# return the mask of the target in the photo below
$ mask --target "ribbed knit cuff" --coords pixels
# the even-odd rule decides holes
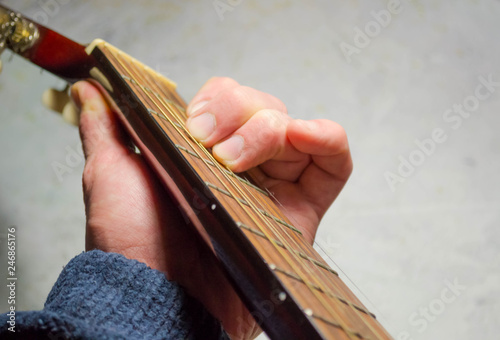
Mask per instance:
[[[63,270],[48,297],[43,312],[22,312],[17,315],[17,336],[24,339],[32,336],[36,338],[44,334],[49,339],[228,339],[217,320],[212,317],[199,302],[188,296],[180,286],[167,280],[163,273],[152,269],[137,261],[127,259],[119,254],[105,253],[97,250],[84,253],[72,259]],[[5,314],[0,317],[2,324],[0,335],[6,335],[3,321]]]

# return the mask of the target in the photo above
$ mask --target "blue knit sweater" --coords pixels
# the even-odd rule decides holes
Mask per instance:
[[[137,261],[127,259],[121,255],[96,251],[91,251],[82,254],[71,260],[63,270],[49,295],[42,311],[20,312],[15,313],[15,332],[8,330],[11,326],[8,322],[11,318],[7,313],[0,315],[0,339],[6,339],[166,339],[229,339],[218,321],[209,314],[201,304],[186,294],[182,288],[173,282],[169,282],[161,272],[152,269]]]

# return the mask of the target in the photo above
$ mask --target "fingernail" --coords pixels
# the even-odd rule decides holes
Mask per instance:
[[[197,116],[193,118],[189,118],[186,125],[192,136],[196,139],[200,141],[204,141],[215,131],[216,123],[215,116],[209,113],[204,113],[203,115]]]
[[[195,113],[202,108],[209,102],[207,101],[202,101],[191,107],[193,108],[189,109],[188,107],[187,115],[190,116]]]
[[[212,150],[214,154],[218,159],[224,163],[229,163],[233,162],[239,158],[242,154],[244,146],[244,141],[243,137],[236,135],[219,144],[215,145]]]

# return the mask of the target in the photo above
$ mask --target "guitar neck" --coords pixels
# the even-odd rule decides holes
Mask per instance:
[[[212,157],[211,153],[193,138],[185,127],[185,104],[176,91],[174,83],[104,41],[98,40],[86,47],[18,16],[12,25],[26,31],[22,46],[18,45],[20,39],[11,35],[5,39],[7,46],[30,61],[70,82],[88,78],[99,84],[110,100],[122,123],[162,182],[173,194],[192,225],[205,235],[207,243],[213,250],[242,299],[267,334],[274,339],[391,339],[384,329],[305,239],[300,232],[275,204],[270,193],[254,182],[251,173],[236,174],[225,168]],[[0,5],[0,18],[6,17]],[[8,18],[14,17],[5,9]]]

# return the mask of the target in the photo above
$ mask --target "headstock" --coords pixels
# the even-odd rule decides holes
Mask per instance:
[[[34,45],[40,36],[39,30],[34,23],[25,19],[19,14],[0,6],[0,55],[7,47],[16,53],[23,53]],[[0,72],[2,67],[0,60]]]
[[[36,65],[71,83],[84,79],[89,78],[89,72],[95,65],[95,60],[85,52],[85,46],[77,43],[52,30],[25,17],[18,13],[0,5],[0,36],[1,46],[0,51],[6,48],[10,49],[15,53],[27,59]]]
[[[27,18],[16,12],[5,7],[0,4],[0,56],[6,48],[27,59],[36,65],[71,83],[90,77],[89,72],[95,63],[94,59],[85,52],[85,46],[77,43]],[[43,94],[42,101],[45,106],[50,109],[62,114],[64,119],[72,124],[78,125],[78,114],[68,95],[68,86],[63,90],[49,89]],[[0,59],[0,73],[2,69],[2,63]]]

